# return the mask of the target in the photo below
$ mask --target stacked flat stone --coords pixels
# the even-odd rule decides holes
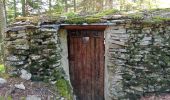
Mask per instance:
[[[54,25],[43,25],[39,28],[33,25],[29,24],[29,25],[22,23],[18,25],[10,28],[7,32],[6,41],[6,47],[8,52],[6,52],[6,65],[8,69],[8,72],[12,74],[19,74],[19,73],[21,69],[25,69],[32,74],[32,80],[54,81],[58,78],[64,77],[62,76],[62,68],[60,68],[60,60],[61,58],[60,53],[61,51],[57,34],[58,29],[59,28]]]
[[[170,27],[167,23],[161,24],[146,24],[141,21],[138,22],[131,20],[131,22],[127,22],[126,19],[124,22],[112,24],[105,32],[106,36],[106,51],[107,57],[106,57],[108,69],[109,77],[109,90],[110,96],[114,98],[115,99],[138,99],[142,96],[148,93],[164,93],[169,91],[169,86],[168,88],[170,82],[168,82],[169,77],[169,74],[166,72],[169,72],[169,65],[165,65],[164,71],[160,66],[159,63],[154,63],[151,67],[150,63],[154,61],[152,61],[148,58],[151,57],[152,52],[153,52],[157,53],[153,56],[160,59],[157,61],[161,61],[166,57],[167,60],[170,59],[167,55],[169,51],[168,50],[169,46],[168,41],[164,42],[168,39],[170,31]],[[159,55],[160,52],[154,52],[156,46],[159,50],[164,52],[163,54]],[[165,83],[158,84],[158,81],[159,81],[162,82],[164,81]],[[168,78],[167,79],[163,78],[163,74],[164,75]],[[152,81],[152,79],[157,79],[159,80],[157,81]],[[160,70],[155,70],[158,68]],[[149,68],[151,69],[147,69],[147,67]],[[157,65],[157,68],[153,68],[156,67]],[[168,61],[167,64],[169,64]],[[150,65],[148,66],[145,65]]]
[[[60,61],[61,57],[60,54],[60,50],[58,38],[57,34],[58,28],[53,25],[51,25],[45,26],[45,25],[41,27],[39,31],[34,34],[30,36],[30,50],[31,54],[29,56],[30,60],[29,58],[30,65],[29,69],[34,76],[33,77],[35,80],[40,79],[40,80],[53,81],[57,78],[59,77],[60,69]]]
[[[6,35],[5,41],[6,43],[5,48],[7,49],[5,55],[6,53],[6,63],[5,61],[8,70],[7,71],[11,74],[19,74],[17,73],[19,69],[26,68],[28,67],[29,63],[28,58],[29,60],[30,49],[29,51],[30,47],[29,44],[30,46],[29,34],[32,34],[36,29],[37,31],[37,27],[33,25],[24,23],[17,23],[19,24],[14,24],[14,26],[10,26],[12,27],[8,29]]]
[[[107,89],[109,90],[106,90],[111,98],[120,100],[124,99],[137,100],[142,96],[148,93],[161,93],[170,92],[169,88],[170,80],[170,65],[169,61],[170,59],[169,55],[170,41],[166,38],[170,38],[170,26],[169,22],[155,23],[146,23],[142,20],[129,19],[125,17],[119,16],[112,16],[103,18],[103,23],[94,23],[89,25],[106,25],[110,26],[105,30],[105,47],[106,53],[105,57],[106,65],[108,73],[107,82],[108,80]],[[33,74],[32,79],[37,80],[43,80],[52,81],[58,78],[63,77],[63,70],[60,66],[61,53],[60,44],[61,44],[58,38],[57,29],[58,31],[58,26],[49,24],[43,25],[37,28],[33,25],[27,24],[23,24],[19,25],[15,25],[7,31],[6,42],[6,46],[7,50],[6,55],[6,65],[8,65],[8,69],[12,69],[12,71],[7,70],[11,72],[16,72],[21,69],[26,69]]]
[[[138,99],[142,96],[147,95],[150,93],[160,94],[163,93],[168,93],[170,92],[169,87],[170,81],[170,77],[169,72],[170,66],[169,62],[170,58],[169,56],[170,52],[168,49],[170,46],[170,29],[169,31],[170,26],[166,25],[168,26],[157,26],[141,28],[140,30],[132,31],[134,32],[128,31],[130,35],[127,47],[126,46],[127,51],[127,55],[126,62],[123,68],[122,73],[122,77],[123,89],[125,94],[124,98],[134,99]]]

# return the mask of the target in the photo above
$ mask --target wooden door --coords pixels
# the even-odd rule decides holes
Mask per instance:
[[[72,30],[68,31],[69,59],[70,77],[74,92],[76,94],[77,98],[77,100],[104,100],[104,36],[103,31],[82,30],[81,30]]]

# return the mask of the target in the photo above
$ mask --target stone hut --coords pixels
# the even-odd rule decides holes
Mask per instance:
[[[170,93],[170,49],[170,21],[168,17],[169,13],[159,13],[161,16],[156,16],[157,13],[153,12],[156,17],[145,15],[145,13],[141,16],[136,15],[132,16],[120,15],[117,14],[104,16],[99,19],[95,18],[89,19],[78,18],[74,21],[73,19],[56,21],[47,21],[43,22],[39,25],[35,25],[30,22],[18,22],[9,27],[6,33],[6,58],[5,60],[8,73],[13,74],[20,74],[20,69],[24,69],[32,74],[32,80],[40,80],[49,81],[53,83],[60,79],[64,79],[68,81],[77,100],[125,100],[123,99],[135,100],[147,95],[154,94]]]

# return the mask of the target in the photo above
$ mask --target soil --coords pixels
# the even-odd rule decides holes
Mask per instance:
[[[152,95],[146,96],[141,98],[140,100],[170,100],[170,94],[162,94],[160,95]]]
[[[23,80],[19,78],[9,78],[8,80],[7,78],[7,83],[2,86],[0,86],[0,96],[4,98],[9,98],[9,97],[13,99],[11,100],[25,100],[25,99],[28,95],[32,95],[37,96],[41,98],[41,100],[56,100],[58,96],[58,98],[60,98],[56,91],[55,90],[54,86],[50,85],[46,83],[40,82],[33,82],[29,80],[30,81]],[[24,90],[15,88],[14,84],[21,84],[19,83],[23,83],[26,89]]]

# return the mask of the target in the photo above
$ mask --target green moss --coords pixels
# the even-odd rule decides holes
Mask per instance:
[[[169,12],[170,10],[170,8],[158,8],[156,9],[151,9],[147,11],[152,12],[156,12],[160,11]]]
[[[69,86],[69,82],[64,79],[59,79],[56,84],[56,86],[58,90],[58,91],[60,94],[61,95],[66,98],[68,99],[66,100],[72,100],[71,93],[71,87]]]
[[[141,20],[143,21],[141,22],[145,25],[153,25],[165,23],[170,21],[170,18],[166,18],[159,16],[155,16],[150,19]]]
[[[83,17],[76,17],[78,18],[74,18],[66,20],[65,22],[71,24],[79,24],[88,23],[88,24],[100,22],[100,18],[95,18],[91,17],[87,18]]]
[[[132,14],[128,15],[130,18],[138,20],[139,19],[143,19],[143,15],[141,14]]]
[[[0,96],[0,100],[12,100],[12,97],[9,96],[6,98],[2,96]]]
[[[107,15],[111,15],[117,13],[119,11],[115,9],[108,9],[110,10],[105,10],[105,11],[98,13],[94,15],[92,16],[94,17],[98,17],[96,18],[102,17]]]
[[[83,24],[85,21],[84,17],[74,17],[76,18],[71,18],[66,20],[65,23],[74,24]]]
[[[73,12],[68,12],[70,13],[66,13],[63,15],[68,17],[66,18],[74,18],[79,16],[77,14]]]
[[[4,73],[5,71],[4,65],[2,64],[0,64],[0,73]]]
[[[65,23],[72,24],[81,24],[86,23],[90,24],[91,23],[95,23],[100,22],[101,17],[108,15],[110,15],[114,14],[118,12],[118,10],[112,9],[110,10],[106,10],[102,12],[88,16],[78,16],[78,15],[74,13],[69,13],[65,15],[69,18],[65,21]]]
[[[152,18],[154,22],[159,22],[157,23],[161,22],[170,21],[170,18],[165,18],[160,16],[156,16]]]
[[[86,18],[85,21],[86,19],[86,23],[90,24],[91,23],[95,23],[100,22],[100,18]]]

